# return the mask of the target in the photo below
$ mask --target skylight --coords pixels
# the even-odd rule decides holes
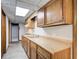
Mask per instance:
[[[29,9],[22,8],[20,7],[16,7],[16,15],[19,16],[23,16],[24,17],[29,11]]]

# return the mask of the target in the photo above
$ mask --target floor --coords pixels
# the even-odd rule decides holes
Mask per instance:
[[[21,43],[14,43],[10,44],[9,48],[8,48],[6,53],[4,55],[2,59],[28,59],[21,45]]]

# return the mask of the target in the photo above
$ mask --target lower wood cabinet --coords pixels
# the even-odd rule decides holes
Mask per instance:
[[[37,57],[36,54],[37,56],[36,49],[36,44],[32,42],[31,43],[31,59],[37,59]]]
[[[58,52],[55,52],[52,58],[53,59],[54,56],[54,59],[71,59],[71,48],[67,48],[67,49],[62,50]]]
[[[21,41],[23,49],[24,47],[24,37],[22,35],[22,40]]]
[[[31,41],[26,38],[22,36],[22,42],[21,40],[22,46],[23,47],[26,54],[27,54],[28,58],[30,58],[30,45],[31,43],[29,42]]]
[[[29,59],[71,59],[71,48],[67,48],[57,52],[56,51],[54,52],[52,51],[51,53],[47,51],[47,50],[42,47],[38,45],[34,42],[25,37],[22,37],[22,41],[21,42],[24,49]],[[52,52],[53,52],[53,53],[52,54]]]
[[[31,50],[30,44],[31,46],[31,42],[32,41],[28,40],[28,45],[27,54],[29,58],[31,58],[30,53],[30,48]]]
[[[43,56],[41,56],[43,55],[38,52],[37,55],[37,59],[47,59]]]
[[[22,37],[22,45],[26,53],[27,53],[28,45],[28,39],[27,39],[24,37]]]
[[[37,54],[39,55],[40,53],[40,57],[44,59],[50,59],[50,53],[44,49],[38,46],[37,49]],[[39,56],[38,57],[39,59]]]
[[[24,38],[24,43],[25,41],[24,46],[26,53],[28,52],[28,39]]]

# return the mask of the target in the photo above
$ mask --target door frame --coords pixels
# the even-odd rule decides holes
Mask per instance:
[[[73,36],[72,49],[72,59],[77,59],[77,0],[73,0],[72,3],[73,1]]]
[[[11,23],[11,43],[13,43],[12,40],[12,25],[15,25],[16,26],[17,24],[18,28],[18,41],[15,42],[19,42],[19,24],[17,23]]]

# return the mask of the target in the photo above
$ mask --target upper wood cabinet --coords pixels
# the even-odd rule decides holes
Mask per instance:
[[[45,11],[44,13],[44,8],[42,8],[38,11],[37,22],[37,26],[43,26],[44,24],[44,18],[45,16],[44,15]]]
[[[66,24],[72,24],[74,14],[72,13],[74,12],[73,7],[73,0],[63,0],[63,13],[64,19]]]
[[[46,10],[47,20],[46,24],[54,24],[52,25],[63,24],[64,22],[64,21],[62,13],[62,0],[56,0],[50,4],[46,7],[47,11]]]
[[[73,16],[73,11],[72,7],[73,9],[72,4],[72,0],[55,0],[53,1],[53,0],[48,3],[43,7],[39,10],[37,18],[38,18],[37,25],[41,26],[39,25],[44,26],[56,25],[63,24],[72,24]]]

